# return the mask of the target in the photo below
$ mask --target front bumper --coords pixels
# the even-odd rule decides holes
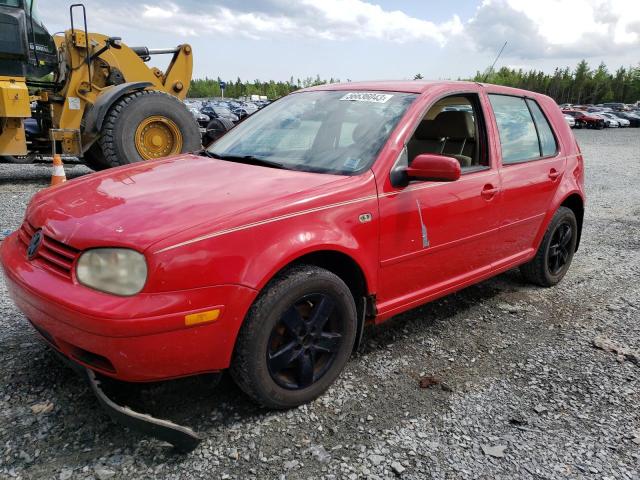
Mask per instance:
[[[180,291],[153,293],[143,293],[130,297],[118,297],[90,289],[28,261],[16,234],[12,234],[1,243],[0,259],[3,266],[9,292],[18,307],[49,344],[61,353],[77,362],[103,374],[125,381],[154,381],[223,370],[229,366],[237,334],[245,315],[257,292],[249,288],[235,285],[224,285]],[[195,326],[185,327],[185,315],[206,311],[214,308],[221,309],[221,315],[216,321]]]

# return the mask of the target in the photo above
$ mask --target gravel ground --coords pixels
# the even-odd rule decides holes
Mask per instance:
[[[225,376],[218,385],[207,377],[143,386],[108,385],[110,392],[132,406],[193,426],[207,437],[191,455],[177,455],[166,444],[140,436],[111,422],[82,381],[43,346],[9,299],[3,282],[0,286],[0,478],[251,478],[324,479],[389,478],[477,479],[550,478],[640,479],[640,361],[634,352],[640,351],[640,218],[640,130],[576,131],[586,159],[589,201],[582,244],[568,275],[558,287],[544,290],[524,283],[516,270],[407,313],[366,332],[363,350],[350,361],[346,370],[329,392],[312,404],[284,412],[268,412],[253,406]],[[47,165],[19,166],[0,164],[0,232],[18,227],[30,196],[49,181]],[[620,354],[593,348],[594,338],[608,339]],[[81,164],[67,167],[69,177],[88,172]]]

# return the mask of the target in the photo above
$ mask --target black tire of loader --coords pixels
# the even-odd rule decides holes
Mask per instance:
[[[83,159],[86,165],[90,168],[95,171],[100,171],[106,169],[110,167],[102,152],[100,145],[96,141],[84,154]]]
[[[201,138],[198,124],[181,100],[163,92],[150,90],[143,90],[126,95],[112,106],[103,123],[101,135],[98,142],[108,167],[113,167],[143,161],[135,146],[135,131],[142,120],[154,115],[161,115],[175,122],[182,135],[182,144],[181,153],[191,152],[201,150]]]

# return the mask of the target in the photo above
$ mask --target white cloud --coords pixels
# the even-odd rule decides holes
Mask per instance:
[[[178,8],[174,5],[170,5],[168,9],[156,6],[150,5],[143,5],[144,10],[143,17],[149,19],[169,19],[173,17],[178,12]]]
[[[273,35],[316,38],[337,41],[343,41],[355,38],[383,40],[401,43],[413,41],[432,40],[443,46],[449,37],[462,31],[463,25],[458,15],[453,15],[450,20],[439,24],[410,16],[400,10],[388,11],[377,5],[361,0],[302,0],[293,8],[284,8],[267,12],[246,12],[220,5],[211,7],[206,13],[190,11],[173,3],[145,4],[143,15],[148,27],[157,28],[189,35],[200,35],[204,36],[213,34],[238,35],[256,39],[262,39]]]
[[[640,58],[640,0],[474,0],[480,4],[470,18],[462,20],[454,10],[456,2],[451,3],[451,16],[445,21],[435,21],[411,15],[397,7],[384,8],[375,0],[145,0],[140,3],[127,0],[86,0],[90,30],[122,37],[127,44],[164,45],[188,41],[198,53],[197,75],[206,75],[215,72],[247,76],[279,75],[320,73],[348,78],[379,78],[412,75],[417,71],[434,78],[464,76],[486,67],[506,40],[508,44],[500,64],[523,65],[549,70],[560,64],[573,65],[583,57],[593,64],[603,60],[612,68],[637,63]],[[57,1],[40,2],[41,11],[52,32],[69,27],[68,10]],[[375,62],[361,53],[367,45],[374,45],[384,58]],[[294,59],[281,53],[283,46],[292,45],[298,56]],[[308,53],[301,48],[313,48]]]
[[[496,50],[496,45],[508,40],[507,53],[520,58],[589,57],[619,54],[640,49],[640,0],[485,0],[469,23],[469,32],[479,49]]]

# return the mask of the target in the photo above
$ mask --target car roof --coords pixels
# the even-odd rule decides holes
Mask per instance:
[[[480,86],[489,90],[495,93],[501,93],[511,95],[535,97],[544,95],[535,92],[509,87],[485,83],[465,81],[440,81],[418,80],[397,80],[395,81],[376,81],[356,82],[325,84],[301,89],[294,93],[300,92],[317,91],[388,91],[408,93],[424,93],[431,89],[449,87],[453,90],[457,90],[466,86]]]

